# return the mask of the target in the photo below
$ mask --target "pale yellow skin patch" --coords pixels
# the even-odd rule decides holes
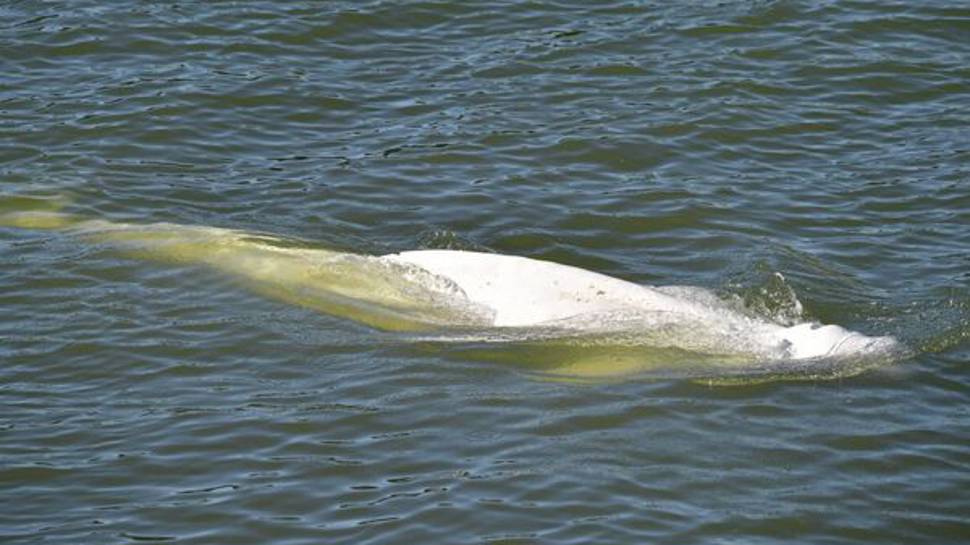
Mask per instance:
[[[201,264],[241,280],[246,287],[267,297],[353,320],[376,328],[393,331],[421,331],[453,324],[484,325],[490,320],[469,304],[456,304],[454,286],[416,267],[387,262],[376,257],[316,248],[301,248],[276,237],[252,234],[228,229],[163,224],[139,225],[89,221],[73,227],[86,238],[103,243],[111,243],[126,255],[147,260],[181,264]]]

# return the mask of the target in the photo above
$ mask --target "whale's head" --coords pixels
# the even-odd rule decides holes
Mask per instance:
[[[892,337],[871,337],[834,325],[823,325],[815,323],[805,323],[783,329],[780,333],[782,347],[788,352],[790,359],[801,359],[862,356],[880,352],[888,352],[898,348],[898,342]]]

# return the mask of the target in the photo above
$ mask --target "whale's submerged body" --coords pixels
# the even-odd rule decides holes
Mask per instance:
[[[894,358],[901,346],[891,337],[870,337],[833,325],[803,323],[787,327],[745,312],[701,288],[644,286],[572,266],[517,256],[454,250],[423,250],[373,256],[306,247],[274,237],[227,229],[166,224],[135,224],[79,219],[55,211],[0,213],[0,225],[71,231],[93,242],[109,244],[130,255],[149,260],[206,265],[236,277],[255,292],[383,329],[416,333],[421,340],[467,347],[459,353],[499,360],[544,360],[542,371],[591,378],[657,371],[709,376],[799,373],[806,376],[844,376]]]

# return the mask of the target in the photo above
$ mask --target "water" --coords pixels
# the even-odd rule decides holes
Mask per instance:
[[[417,342],[253,293],[212,269],[141,261],[61,232],[0,227],[0,539],[6,543],[444,543],[965,543],[970,537],[970,466],[967,363],[970,359],[970,10],[958,2],[682,2],[678,3],[254,2],[207,3],[6,2],[0,9],[0,190],[8,209],[29,196],[69,196],[72,213],[115,222],[173,222],[272,234],[305,246],[382,253],[418,248],[478,249],[553,260],[643,283],[705,286],[775,320],[809,319],[902,339],[915,356],[850,378],[729,382],[635,376],[579,382],[537,375],[528,354],[480,353],[480,347]]]

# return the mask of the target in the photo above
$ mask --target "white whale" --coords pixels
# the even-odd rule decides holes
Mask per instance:
[[[551,352],[565,372],[585,376],[613,375],[641,371],[663,358],[664,364],[695,362],[705,358],[719,368],[758,369],[770,363],[773,370],[792,362],[803,370],[817,364],[828,368],[835,362],[887,359],[902,347],[892,336],[871,337],[838,326],[807,323],[785,326],[742,311],[701,288],[646,286],[563,264],[517,256],[454,250],[421,250],[374,256],[316,248],[271,236],[219,228],[170,224],[136,224],[84,219],[54,211],[15,211],[0,212],[0,224],[22,228],[66,230],[97,244],[108,244],[129,255],[149,260],[204,265],[238,278],[246,287],[267,296],[356,321],[379,329],[431,333],[434,341],[556,345],[561,349]],[[534,351],[515,356],[535,357]]]

